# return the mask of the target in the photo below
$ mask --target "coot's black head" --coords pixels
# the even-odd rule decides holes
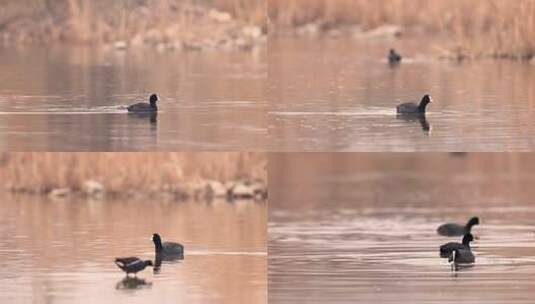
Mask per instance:
[[[479,225],[479,218],[477,217],[472,217],[468,222],[466,226],[468,227],[466,228],[470,228],[475,225]]]
[[[153,266],[153,262],[150,260],[146,260],[145,263],[146,266]]]
[[[426,105],[432,102],[432,97],[431,99],[430,95],[427,94],[423,96],[421,100],[421,103],[426,104]]]
[[[389,54],[392,55],[396,55],[396,53],[394,49],[390,49]]]
[[[152,237],[152,241],[153,241],[155,245],[157,250],[161,249],[162,248],[162,244],[160,235],[156,233],[154,233]]]
[[[152,94],[149,99],[150,105],[153,107],[157,106],[156,105],[157,100],[158,102],[158,98],[156,94]]]
[[[469,243],[473,241],[474,239],[472,234],[470,233],[466,233],[468,234],[465,234],[462,240],[462,244],[466,246],[469,246]]]
[[[427,94],[423,96],[420,102],[419,107],[422,112],[425,112],[425,109],[428,104],[432,102],[432,97],[431,99],[430,95]]]

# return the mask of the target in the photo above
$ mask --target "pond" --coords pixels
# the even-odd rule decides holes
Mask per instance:
[[[150,302],[223,303],[266,303],[267,294],[266,255],[266,203],[242,201],[183,202],[133,199],[123,200],[112,199],[97,201],[77,199],[51,200],[45,198],[21,196],[2,196],[2,207],[0,216],[0,303],[146,303]],[[163,261],[159,269],[148,268],[129,278],[114,264],[115,257],[134,256],[154,261],[154,245],[150,238],[154,232],[159,232],[163,240],[180,242],[185,248],[184,260]]]
[[[245,52],[159,52],[153,49],[105,50],[83,47],[60,46],[47,48],[0,48],[0,149],[14,151],[95,151],[216,150],[262,150],[267,137],[265,83],[266,73],[265,51]],[[157,115],[129,115],[125,106],[142,101],[147,102],[150,93],[157,93],[160,99]]]
[[[421,39],[375,40],[371,39],[270,37],[268,57],[268,98],[270,102],[268,113],[268,126],[271,150],[296,152],[307,151],[331,152],[336,151],[356,151],[360,152],[377,151],[529,151],[535,149],[535,128],[533,124],[535,97],[535,66],[528,63],[503,60],[481,60],[461,62],[437,59],[441,44],[431,37],[423,44]],[[406,102],[419,102],[424,94],[430,94],[433,100],[424,119],[396,115],[396,105]],[[392,67],[386,62],[386,53],[392,46],[405,57],[399,65]]]
[[[296,154],[273,154],[270,159],[270,202],[268,232],[268,265],[269,303],[531,303],[534,294],[532,281],[535,277],[535,208],[533,204],[535,175],[535,154],[395,154],[340,153]],[[460,237],[443,237],[436,233],[437,226],[446,222],[465,223],[472,216],[479,216],[480,224],[471,230],[477,239],[471,244],[476,260],[474,266],[453,272],[447,260],[439,257],[439,246],[450,241],[460,242]]]

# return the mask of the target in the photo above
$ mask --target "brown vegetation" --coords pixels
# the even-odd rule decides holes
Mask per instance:
[[[0,179],[5,190],[16,192],[46,194],[55,189],[69,189],[75,192],[82,190],[84,183],[91,180],[101,184],[106,188],[106,193],[117,194],[123,194],[143,192],[148,193],[166,192],[183,194],[196,189],[187,189],[205,181],[217,181],[222,183],[239,180],[261,180],[266,183],[266,169],[267,161],[265,155],[261,153],[214,153],[206,152],[184,153],[31,153],[22,152],[0,154]]]
[[[248,48],[261,41],[265,19],[265,0],[119,0],[115,1],[101,0],[4,0],[0,5],[0,36],[6,42],[34,43],[63,42],[88,43],[119,43],[118,46],[141,45],[156,45],[171,49],[203,49],[223,47],[228,48]]]
[[[267,4],[266,0],[212,0],[208,2],[215,7],[223,11],[230,12],[235,18],[239,20],[243,20],[250,24],[254,24],[260,26],[265,26],[266,20],[266,14]]]
[[[269,15],[270,21],[275,29],[283,27],[297,27],[310,23],[319,23],[326,29],[343,25],[359,25],[365,30],[374,28],[387,24],[396,24],[420,33],[433,34],[444,34],[457,44],[457,52],[472,55],[490,55],[498,57],[531,58],[535,51],[535,0],[516,0],[512,1],[494,0],[477,1],[463,0],[379,0],[375,1],[365,0],[268,0]]]

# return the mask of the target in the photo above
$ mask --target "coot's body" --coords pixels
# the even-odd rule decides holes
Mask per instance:
[[[396,64],[400,63],[402,59],[401,55],[397,53],[394,49],[390,49],[389,53],[388,54],[388,60],[390,64]]]
[[[115,260],[115,264],[121,269],[128,274],[132,273],[136,274],[138,272],[143,270],[148,266],[153,266],[153,264],[151,260],[146,260],[144,261],[136,257],[127,257],[125,258],[116,258]]]
[[[152,238],[153,241],[155,245],[155,253],[158,255],[169,255],[180,256],[184,254],[184,246],[178,243],[172,242],[162,242],[161,238],[159,234],[155,233]]]
[[[397,113],[404,114],[425,114],[427,105],[432,102],[432,100],[430,96],[426,94],[427,95],[424,95],[419,104],[418,104],[411,102],[404,103],[397,106]]]
[[[127,109],[129,112],[142,113],[153,112],[157,112],[158,110],[156,103],[158,100],[158,98],[156,94],[152,94],[149,99],[149,103],[138,103],[128,106]]]
[[[445,236],[461,236],[471,232],[472,227],[479,224],[479,218],[477,217],[472,217],[467,223],[466,225],[462,225],[454,223],[450,223],[444,224],[438,227],[437,232],[439,234]]]
[[[456,267],[460,264],[471,264],[475,262],[475,257],[472,252],[470,248],[458,248],[460,249],[455,249],[449,259],[450,264],[452,261]]]
[[[468,233],[467,234],[463,236],[462,243],[454,242],[450,242],[440,246],[440,256],[443,258],[449,258],[455,250],[467,249],[470,250],[470,242],[474,240],[472,234]]]

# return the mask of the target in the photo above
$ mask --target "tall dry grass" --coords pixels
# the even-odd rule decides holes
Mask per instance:
[[[266,23],[267,15],[266,11],[267,9],[267,4],[266,0],[213,0],[209,2],[215,7],[221,10],[228,12],[233,15],[236,19],[242,20],[248,23],[257,25],[262,26]]]
[[[43,153],[19,152],[21,153],[0,153],[0,180],[7,191],[45,193],[58,188],[69,188],[75,191],[82,189],[82,185],[89,180],[94,180],[104,185],[108,193],[174,191],[182,189],[186,183],[194,183],[205,180],[216,180],[222,182],[240,179],[261,179],[266,181],[266,157],[263,153],[241,152],[217,153],[205,152],[183,153]]]
[[[228,12],[236,19],[250,24],[261,25],[266,22],[265,5],[265,0],[205,0],[201,1],[189,0],[159,0],[133,1],[126,0],[110,1],[67,0],[69,11],[68,19],[74,30],[73,35],[84,41],[95,40],[94,37],[105,41],[121,39],[128,39],[135,35],[152,29],[156,29],[163,33],[175,25],[186,31],[191,31],[200,20],[193,7],[200,7],[213,8]]]
[[[531,57],[535,51],[535,0],[484,0],[478,1],[470,0],[319,0],[268,0],[268,13],[271,24],[277,27],[293,27],[312,22],[319,22],[330,25],[353,24],[361,25],[366,29],[373,28],[386,24],[396,24],[411,28],[416,28],[430,34],[443,33],[454,39],[460,47],[472,52],[490,54],[497,56],[508,56]]]
[[[0,4],[0,34],[7,31],[7,36],[15,36],[18,41],[30,41],[57,40],[71,42],[112,42],[120,40],[129,40],[147,34],[159,42],[164,42],[175,39],[182,39],[193,35],[200,39],[204,36],[217,38],[230,30],[239,33],[240,27],[248,25],[264,26],[266,22],[266,0],[115,0],[2,0]],[[233,18],[227,22],[221,22],[212,18],[209,12],[215,9],[229,13]]]

